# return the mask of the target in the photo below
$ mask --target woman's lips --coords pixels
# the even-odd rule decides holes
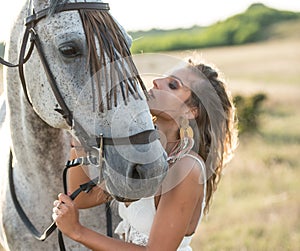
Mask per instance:
[[[151,88],[148,92],[148,94],[149,94],[151,98],[155,98],[154,94],[152,89]]]

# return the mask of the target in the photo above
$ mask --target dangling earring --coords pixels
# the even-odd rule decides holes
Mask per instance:
[[[153,115],[152,116],[152,122],[155,124],[157,120],[157,117]]]
[[[181,117],[179,122],[180,126],[180,137],[181,141],[187,141],[188,137],[189,138],[193,139],[194,133],[193,134],[193,129],[191,128],[189,124],[189,120],[187,118],[183,117]]]
[[[185,117],[181,117],[179,121],[180,129],[181,150],[182,154],[184,154],[191,150],[194,144],[193,134],[194,136],[193,130],[189,124],[189,120]]]
[[[180,137],[180,144],[176,152],[172,157],[171,155],[169,159],[173,164],[176,160],[180,159],[192,149],[194,145],[194,141],[193,136],[194,135],[193,130],[189,124],[189,120],[185,117],[181,117],[179,121],[179,125],[180,127],[179,131]]]

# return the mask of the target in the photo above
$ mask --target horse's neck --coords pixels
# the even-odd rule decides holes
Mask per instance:
[[[64,164],[68,157],[70,146],[70,139],[66,132],[58,129],[52,128],[39,118],[31,106],[27,103],[17,102],[20,100],[26,100],[19,96],[18,99],[10,100],[10,127],[12,135],[12,142],[14,154],[15,177],[24,181],[24,177],[30,177],[30,183],[35,183],[35,185],[41,185],[50,188],[61,180],[61,175]],[[22,93],[18,93],[22,96]]]
[[[61,170],[69,153],[69,136],[61,130],[55,129],[49,126],[37,116],[33,109],[25,99],[19,78],[18,70],[16,68],[12,69],[7,69],[6,78],[8,81],[5,86],[8,101],[10,126],[12,142],[12,146],[14,153],[14,161],[17,168],[15,170],[16,177],[23,174],[30,175],[34,180],[44,175],[49,179],[56,179],[61,174],[56,172]],[[25,4],[13,28],[9,45],[13,49],[9,49],[8,60],[11,62],[18,62],[19,49],[24,27],[23,20],[26,15],[26,6]],[[50,175],[54,173],[55,171],[55,175]]]

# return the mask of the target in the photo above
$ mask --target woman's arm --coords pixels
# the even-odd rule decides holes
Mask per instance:
[[[62,201],[64,203],[58,205],[60,209],[54,208],[54,218],[59,229],[66,235],[93,250],[113,251],[117,250],[128,251],[176,251],[184,236],[188,233],[190,224],[199,200],[202,201],[203,193],[203,188],[201,183],[199,182],[201,173],[197,164],[192,159],[186,160],[182,159],[180,165],[176,165],[178,170],[173,169],[169,176],[166,180],[169,186],[168,190],[161,196],[157,211],[151,230],[148,245],[144,247],[110,238],[95,232],[81,225],[78,219],[78,211],[75,204],[71,201],[69,197],[63,194],[59,195],[59,201],[55,201],[55,206]],[[179,182],[172,187],[170,186],[174,177]],[[184,166],[192,166],[188,170]]]
[[[99,186],[95,186],[92,190],[87,193],[82,192],[78,195],[74,201],[78,209],[88,208],[99,205],[106,202],[110,200],[110,196]],[[68,193],[70,194],[80,187],[80,185],[90,181],[90,178],[86,172],[86,171],[83,165],[73,167],[68,170]],[[72,147],[70,154],[70,159],[75,159],[79,157],[85,156],[85,151],[80,151],[80,147]]]
[[[158,206],[157,211],[151,230],[148,246],[153,250],[161,251],[166,250],[175,251],[179,246],[184,236],[192,234],[197,226],[201,212],[201,205],[198,210],[199,203],[202,204],[203,196],[202,172],[198,162],[193,159],[188,157],[184,157],[171,167],[167,176],[163,183],[162,190],[162,194]],[[197,216],[195,221],[195,215]]]

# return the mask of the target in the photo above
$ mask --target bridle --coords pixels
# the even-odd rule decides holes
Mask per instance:
[[[54,109],[61,114],[69,126],[74,129],[81,144],[86,150],[90,150],[95,147],[99,150],[98,162],[101,168],[103,151],[103,145],[118,145],[141,144],[147,144],[159,139],[159,134],[154,130],[148,130],[128,137],[114,138],[105,137],[101,134],[92,139],[79,123],[73,118],[73,114],[67,105],[59,90],[57,83],[53,74],[51,71],[43,50],[39,37],[35,29],[36,24],[42,19],[46,17],[49,12],[49,7],[35,13],[33,7],[31,6],[30,13],[25,21],[25,30],[19,56],[18,64],[13,64],[0,57],[0,63],[8,67],[18,67],[19,76],[25,96],[29,104],[32,106],[27,89],[24,71],[24,65],[30,58],[35,47],[36,48],[54,95],[60,107],[61,108]],[[54,221],[42,234],[38,232],[29,219],[18,201],[15,190],[13,178],[13,169],[12,165],[13,161],[13,156],[11,151],[10,153],[9,170],[9,184],[13,202],[18,213],[23,222],[32,235],[38,240],[43,241],[56,229],[56,225]],[[55,13],[66,11],[78,10],[83,9],[91,10],[108,11],[110,6],[106,3],[92,2],[75,2],[73,3],[69,3],[61,4],[56,7]],[[88,192],[95,185],[100,177],[81,185],[70,197],[73,199],[82,191]],[[82,164],[87,165],[90,163],[90,159],[82,158],[84,159],[77,159],[72,162],[67,162],[65,170],[71,167]],[[61,250],[65,250],[61,234],[59,231],[59,244]],[[26,54],[26,48],[29,41],[30,42],[30,46]],[[66,174],[64,170],[63,179],[65,179]],[[110,214],[109,208],[106,208],[108,214]],[[64,181],[64,187],[66,193],[66,186]],[[107,225],[112,225],[108,221],[107,219]]]
[[[35,13],[34,9],[32,7],[31,14],[25,20],[25,30],[22,41],[18,64],[11,64],[0,57],[0,63],[6,66],[11,67],[18,67],[19,75],[26,98],[28,102],[32,105],[28,94],[24,72],[24,64],[30,59],[35,45],[36,48],[43,66],[52,90],[58,103],[61,108],[56,110],[61,113],[64,118],[69,126],[73,126],[73,117],[72,113],[66,104],[58,88],[56,81],[47,61],[38,35],[35,29],[36,24],[42,19],[46,17],[49,12],[49,7]],[[98,3],[88,2],[80,3],[76,2],[72,3],[61,4],[56,7],[55,13],[83,9],[105,11],[109,11],[109,5],[106,3]],[[25,57],[26,47],[29,40],[30,40],[30,47]]]
[[[20,79],[25,96],[29,104],[32,106],[27,89],[24,71],[24,65],[30,58],[35,47],[37,51],[43,66],[48,80],[54,95],[60,107],[54,110],[58,112],[62,115],[68,125],[76,132],[79,132],[76,135],[83,147],[87,150],[91,150],[90,142],[94,142],[94,147],[96,142],[99,141],[99,136],[95,136],[94,141],[87,133],[80,124],[73,116],[73,112],[69,108],[60,92],[58,85],[46,59],[44,51],[38,35],[35,29],[35,27],[40,20],[46,17],[49,12],[49,7],[35,13],[34,9],[32,7],[31,14],[25,20],[25,31],[24,33],[20,51],[18,64],[13,64],[4,60],[4,59],[0,57],[0,63],[8,67],[18,67]],[[125,144],[147,144],[159,139],[159,135],[153,130],[149,130],[137,134],[122,138],[111,138],[103,136],[104,144],[113,145]],[[90,2],[75,2],[73,3],[69,3],[61,4],[56,7],[55,13],[83,9],[92,10],[107,11],[110,9],[108,3]],[[26,49],[28,41],[30,41],[30,46],[26,55]]]

